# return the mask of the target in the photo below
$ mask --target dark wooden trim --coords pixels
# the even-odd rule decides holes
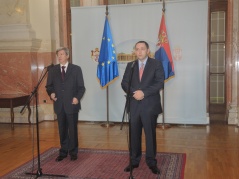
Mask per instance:
[[[230,44],[231,44],[232,40],[232,13],[232,1],[228,0],[210,0],[209,3],[209,18],[208,16],[209,22],[209,30],[208,34],[209,50],[209,60],[210,58],[210,52],[211,36],[210,22],[211,22],[210,18],[211,12],[222,11],[226,12],[225,13],[225,17],[226,21],[225,30],[226,37],[225,38],[225,42],[224,42],[226,47],[225,56],[225,102],[224,106],[225,110],[221,110],[221,111],[225,111],[225,119],[227,120],[229,106],[231,102],[232,94],[231,90],[232,88],[232,74],[231,76],[232,70],[232,64],[231,66],[232,58],[232,48]],[[218,110],[216,108],[216,105],[210,104],[210,84],[209,82],[208,85],[208,95],[209,113],[212,113]],[[210,82],[210,75],[209,70],[210,66],[208,64],[208,81]]]
[[[68,0],[61,0],[63,1],[59,1],[59,30],[60,42],[60,46],[64,46],[69,48],[70,52],[72,54],[71,34],[71,8],[70,1]],[[70,55],[69,61],[72,62],[72,55],[71,55]]]
[[[71,30],[71,6],[70,1],[67,0],[66,3],[66,18],[67,34],[67,45],[70,51],[70,55],[71,53],[69,61],[72,62],[72,45]]]
[[[219,1],[211,2],[210,0],[210,10],[211,12],[216,11],[227,11],[228,3],[226,0],[217,0]]]

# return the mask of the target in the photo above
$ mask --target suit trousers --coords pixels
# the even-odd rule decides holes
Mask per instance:
[[[68,114],[63,110],[61,112],[57,114],[58,125],[60,140],[60,144],[61,146],[59,155],[66,156],[67,156],[68,152],[71,155],[77,155],[78,151],[78,129],[77,125],[78,121],[78,113]]]
[[[156,155],[157,151],[156,140],[156,131],[157,119],[158,115],[157,114],[147,113],[145,109],[140,109],[139,105],[136,112],[135,110],[131,115],[130,117],[131,127],[131,147],[132,153],[131,157],[133,166],[134,165],[139,165],[142,154],[141,144],[142,140],[142,128],[144,128],[146,144],[146,162],[149,167],[158,165],[157,164]]]

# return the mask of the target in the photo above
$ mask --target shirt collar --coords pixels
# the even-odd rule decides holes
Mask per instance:
[[[139,67],[141,66],[141,63],[145,64],[143,65],[145,66],[148,59],[148,57],[146,57],[143,62],[142,62],[139,60],[138,59]]]
[[[64,65],[60,64],[60,67],[65,66],[65,70],[66,72],[69,62],[68,62]]]

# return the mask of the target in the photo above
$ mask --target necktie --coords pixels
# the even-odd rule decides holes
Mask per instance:
[[[62,80],[64,80],[65,76],[65,66],[60,67],[62,68],[62,73],[61,71],[62,76]]]
[[[144,63],[141,63],[141,65],[139,70],[139,74],[140,82],[143,74],[144,68]]]

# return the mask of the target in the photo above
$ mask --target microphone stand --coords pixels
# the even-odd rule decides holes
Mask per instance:
[[[129,115],[128,113],[129,119],[129,147],[128,145],[129,149],[129,153],[130,153],[129,157],[130,165],[129,163],[130,167],[130,174],[129,179],[134,179],[133,175],[132,174],[133,170],[132,169],[132,162],[131,155],[132,157],[131,141],[131,121],[130,104],[130,89],[132,81],[133,71],[134,73],[134,68],[135,60],[131,66],[130,77],[130,78],[128,86],[126,98],[126,102],[125,105],[122,119],[120,131],[121,129],[122,131],[123,123],[126,111],[128,110],[129,112],[128,111]]]
[[[51,70],[49,69],[55,65],[51,65],[47,67],[44,74],[41,76],[36,86],[27,100],[26,104],[25,104],[20,112],[21,114],[25,108],[31,101],[33,96],[35,96],[36,114],[36,120],[37,136],[37,148],[38,164],[38,168],[36,173],[25,173],[28,175],[36,175],[36,178],[43,176],[47,176],[64,177],[68,177],[64,175],[42,174],[42,170],[40,166],[40,151],[39,134],[39,128],[38,111],[38,88],[44,78],[49,70]]]

